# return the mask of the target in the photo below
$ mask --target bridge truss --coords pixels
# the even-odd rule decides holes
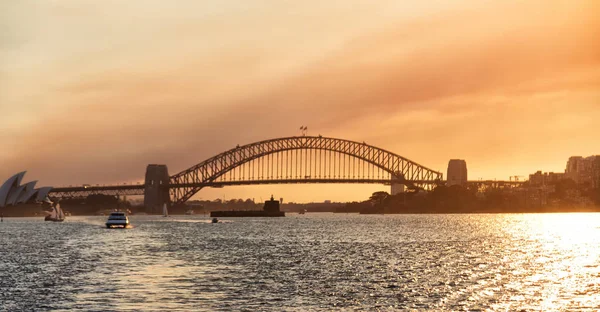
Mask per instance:
[[[430,189],[436,184],[444,182],[442,173],[427,168],[401,156],[371,145],[347,140],[317,136],[303,136],[272,139],[236,147],[208,159],[169,178],[169,183],[162,186],[169,189],[170,202],[174,205],[183,204],[201,189],[207,187],[220,187],[238,185],[310,183],[345,183],[402,184],[412,187]],[[95,194],[100,194],[116,196],[145,194],[145,184],[136,185],[84,186],[54,188],[50,193],[51,198],[82,198]]]
[[[144,195],[144,191],[145,185],[123,185],[101,186],[85,186],[61,187],[53,188],[49,193],[49,197],[52,199],[77,198],[86,198],[91,195],[101,194],[102,195],[115,196]]]
[[[205,186],[217,187],[227,185],[300,183],[398,183],[413,187],[429,188],[443,179],[442,173],[427,168],[401,156],[371,145],[347,140],[317,136],[304,136],[273,139],[236,147],[208,159],[190,168],[170,177],[169,189],[171,202],[175,205],[184,203]]]

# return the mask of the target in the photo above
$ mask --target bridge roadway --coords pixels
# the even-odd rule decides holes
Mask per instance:
[[[220,188],[227,186],[255,185],[264,184],[312,184],[321,183],[368,184],[376,184],[389,185],[395,182],[402,183],[402,180],[376,179],[284,179],[282,180],[279,179],[275,180],[256,180],[234,181],[220,181],[204,183],[190,183],[172,184],[168,185],[170,189],[190,187],[198,187],[203,188],[207,187]],[[145,188],[145,184],[122,184],[124,185],[80,186],[58,187],[52,189],[49,193],[49,197],[58,199],[71,198],[85,198],[90,195],[98,194],[114,196],[140,195],[144,195]],[[516,187],[521,185],[526,181],[509,181],[487,180],[467,181],[467,185],[473,185],[479,188],[484,187]],[[419,185],[431,184],[431,181],[410,181],[413,183]],[[438,181],[443,184],[446,181]]]

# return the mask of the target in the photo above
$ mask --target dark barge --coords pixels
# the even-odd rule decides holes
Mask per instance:
[[[235,211],[211,211],[210,217],[285,217],[285,212],[280,211],[280,203],[278,200],[274,200],[273,196],[271,196],[271,199],[266,201],[264,205],[263,210],[257,210]]]

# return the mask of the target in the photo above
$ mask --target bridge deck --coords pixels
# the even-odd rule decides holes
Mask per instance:
[[[256,185],[263,184],[316,184],[333,183],[337,184],[341,183],[348,184],[378,184],[389,185],[393,183],[397,183],[401,184],[406,181],[399,180],[377,179],[285,179],[281,180],[258,180],[236,181],[222,181],[203,183],[192,183],[172,184],[167,187],[172,188],[198,187],[203,188],[208,187],[219,188],[227,186]],[[114,185],[92,186],[74,186],[53,188],[50,192],[50,196],[54,198],[83,198],[93,194],[101,194],[114,196],[133,195],[144,195],[145,184],[137,184],[135,185]],[[486,180],[467,181],[470,185],[497,186],[507,185],[510,186],[518,186],[524,183],[524,181],[508,181]],[[408,181],[414,184],[419,185],[435,184],[435,182],[429,181]],[[443,184],[447,181],[438,181]]]

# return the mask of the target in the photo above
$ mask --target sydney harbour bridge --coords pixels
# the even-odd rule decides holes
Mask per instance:
[[[366,183],[394,185],[403,185],[409,188],[430,189],[438,183],[443,183],[443,174],[433,170],[392,152],[364,143],[341,139],[318,136],[298,136],[267,140],[236,147],[205,160],[185,170],[170,176],[166,165],[148,165],[144,184],[127,185],[60,187],[51,189],[49,196],[55,199],[79,197],[86,197],[93,194],[101,194],[118,196],[129,195],[144,195],[144,201],[147,211],[158,211],[164,203],[174,206],[183,204],[204,187],[219,187],[239,185],[309,183]]]

